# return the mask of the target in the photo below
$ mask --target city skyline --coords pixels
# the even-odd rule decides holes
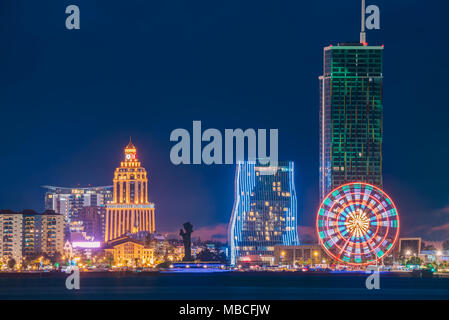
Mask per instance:
[[[449,300],[449,173],[443,164],[449,156],[449,138],[446,78],[449,71],[446,13],[447,1],[398,0],[304,1],[285,0],[171,1],[33,1],[0,1],[0,70],[0,103],[3,120],[0,127],[2,182],[0,186],[0,299],[7,301],[115,301],[141,301],[161,309],[166,317],[268,317],[277,319],[311,306],[335,301],[338,307],[350,300],[367,306],[377,302]],[[326,308],[334,318],[336,308]]]
[[[72,186],[110,185],[112,171],[120,155],[116,147],[132,135],[142,150],[142,156],[155,187],[153,197],[161,214],[157,222],[162,232],[189,220],[200,228],[227,224],[233,206],[233,179],[235,166],[173,166],[169,161],[169,132],[178,127],[188,127],[192,120],[201,120],[206,127],[268,127],[279,128],[280,158],[296,161],[299,225],[313,228],[315,210],[319,205],[318,176],[318,85],[316,79],[322,67],[322,47],[340,40],[357,40],[359,28],[359,5],[352,3],[336,4],[328,0],[326,11],[321,10],[322,4],[288,4],[290,11],[278,4],[260,3],[259,7],[230,1],[228,13],[235,22],[230,25],[226,14],[209,19],[185,9],[196,23],[180,30],[174,27],[189,22],[180,11],[170,15],[153,4],[138,4],[117,25],[110,22],[110,16],[120,17],[122,8],[111,5],[106,16],[87,17],[80,36],[52,30],[60,21],[47,4],[31,4],[25,11],[19,6],[6,6],[0,13],[6,23],[16,25],[11,17],[21,14],[24,27],[35,31],[28,34],[20,28],[6,35],[7,50],[0,54],[4,61],[11,62],[6,66],[0,97],[8,121],[1,128],[4,155],[0,160],[0,166],[13,169],[4,173],[4,183],[0,188],[0,207],[19,211],[32,208],[40,212],[43,207],[41,184]],[[385,44],[384,69],[385,76],[384,109],[384,189],[395,199],[403,218],[403,228],[408,234],[443,240],[449,228],[449,180],[439,162],[449,155],[446,138],[443,77],[447,69],[444,58],[446,43],[441,41],[442,10],[413,2],[406,9],[399,4],[379,1],[382,12],[381,31],[368,31],[368,43]],[[136,7],[141,12],[157,12],[153,28],[134,20]],[[139,113],[131,122],[118,123],[117,113],[130,110]],[[38,25],[33,23],[31,12],[41,13],[48,18]],[[114,65],[122,59],[129,62],[128,68]],[[86,60],[82,45],[90,48],[90,58]],[[406,25],[408,33],[397,30],[396,24]],[[116,39],[124,42],[123,49],[114,45]],[[201,12],[214,13],[213,7],[208,7]],[[113,68],[118,68],[123,73],[118,78]],[[276,18],[266,13],[265,9],[277,13]],[[169,195],[178,194],[178,205]],[[46,39],[39,38],[42,32],[49,32]],[[415,62],[427,60],[425,68]],[[238,43],[239,51],[230,49]],[[30,50],[37,53],[31,59]],[[179,41],[175,46],[169,39]],[[267,66],[266,61],[276,63]]]

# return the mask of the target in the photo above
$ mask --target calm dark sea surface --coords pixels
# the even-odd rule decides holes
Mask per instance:
[[[252,300],[275,299],[430,299],[449,299],[449,278],[431,278],[421,279],[399,274],[380,274],[380,290],[367,290],[365,286],[366,274],[340,273],[321,274],[317,273],[263,272],[181,273],[106,273],[81,273],[80,282],[81,290],[67,290],[65,286],[66,274],[60,273],[32,274],[0,274],[0,299],[162,299],[177,299],[181,300],[210,299]]]

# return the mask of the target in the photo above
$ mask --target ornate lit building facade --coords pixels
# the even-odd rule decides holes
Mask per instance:
[[[135,233],[144,231],[154,233],[155,229],[154,204],[148,201],[148,182],[146,169],[142,167],[140,162],[137,157],[137,151],[131,140],[125,148],[125,160],[121,162],[121,165],[115,170],[113,182],[113,203],[107,204],[105,238],[105,242],[115,239],[127,233]]]
[[[120,267],[125,266],[143,266],[152,265],[154,262],[154,249],[146,247],[143,242],[136,240],[126,236],[125,236],[112,240],[114,241],[110,241],[104,249],[105,252],[111,254],[114,260],[113,264]]]

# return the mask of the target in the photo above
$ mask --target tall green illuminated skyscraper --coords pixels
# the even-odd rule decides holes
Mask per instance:
[[[362,12],[362,31],[359,43],[344,43],[324,48],[324,71],[320,79],[320,198],[322,199],[333,189],[345,183],[358,181],[370,183],[377,186],[382,187],[382,172],[383,100],[382,95],[383,81],[382,66],[383,46],[369,46],[366,42],[364,26],[364,16]]]

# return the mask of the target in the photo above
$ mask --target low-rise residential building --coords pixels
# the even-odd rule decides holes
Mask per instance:
[[[288,265],[292,266],[297,265],[324,264],[328,264],[331,262],[327,255],[319,244],[309,244],[307,245],[299,245],[287,246],[279,245],[274,247],[274,259],[275,257],[274,265]]]
[[[424,250],[420,252],[419,257],[422,261],[422,262],[426,264],[429,263],[434,263],[438,264],[445,263],[449,263],[449,250]]]

